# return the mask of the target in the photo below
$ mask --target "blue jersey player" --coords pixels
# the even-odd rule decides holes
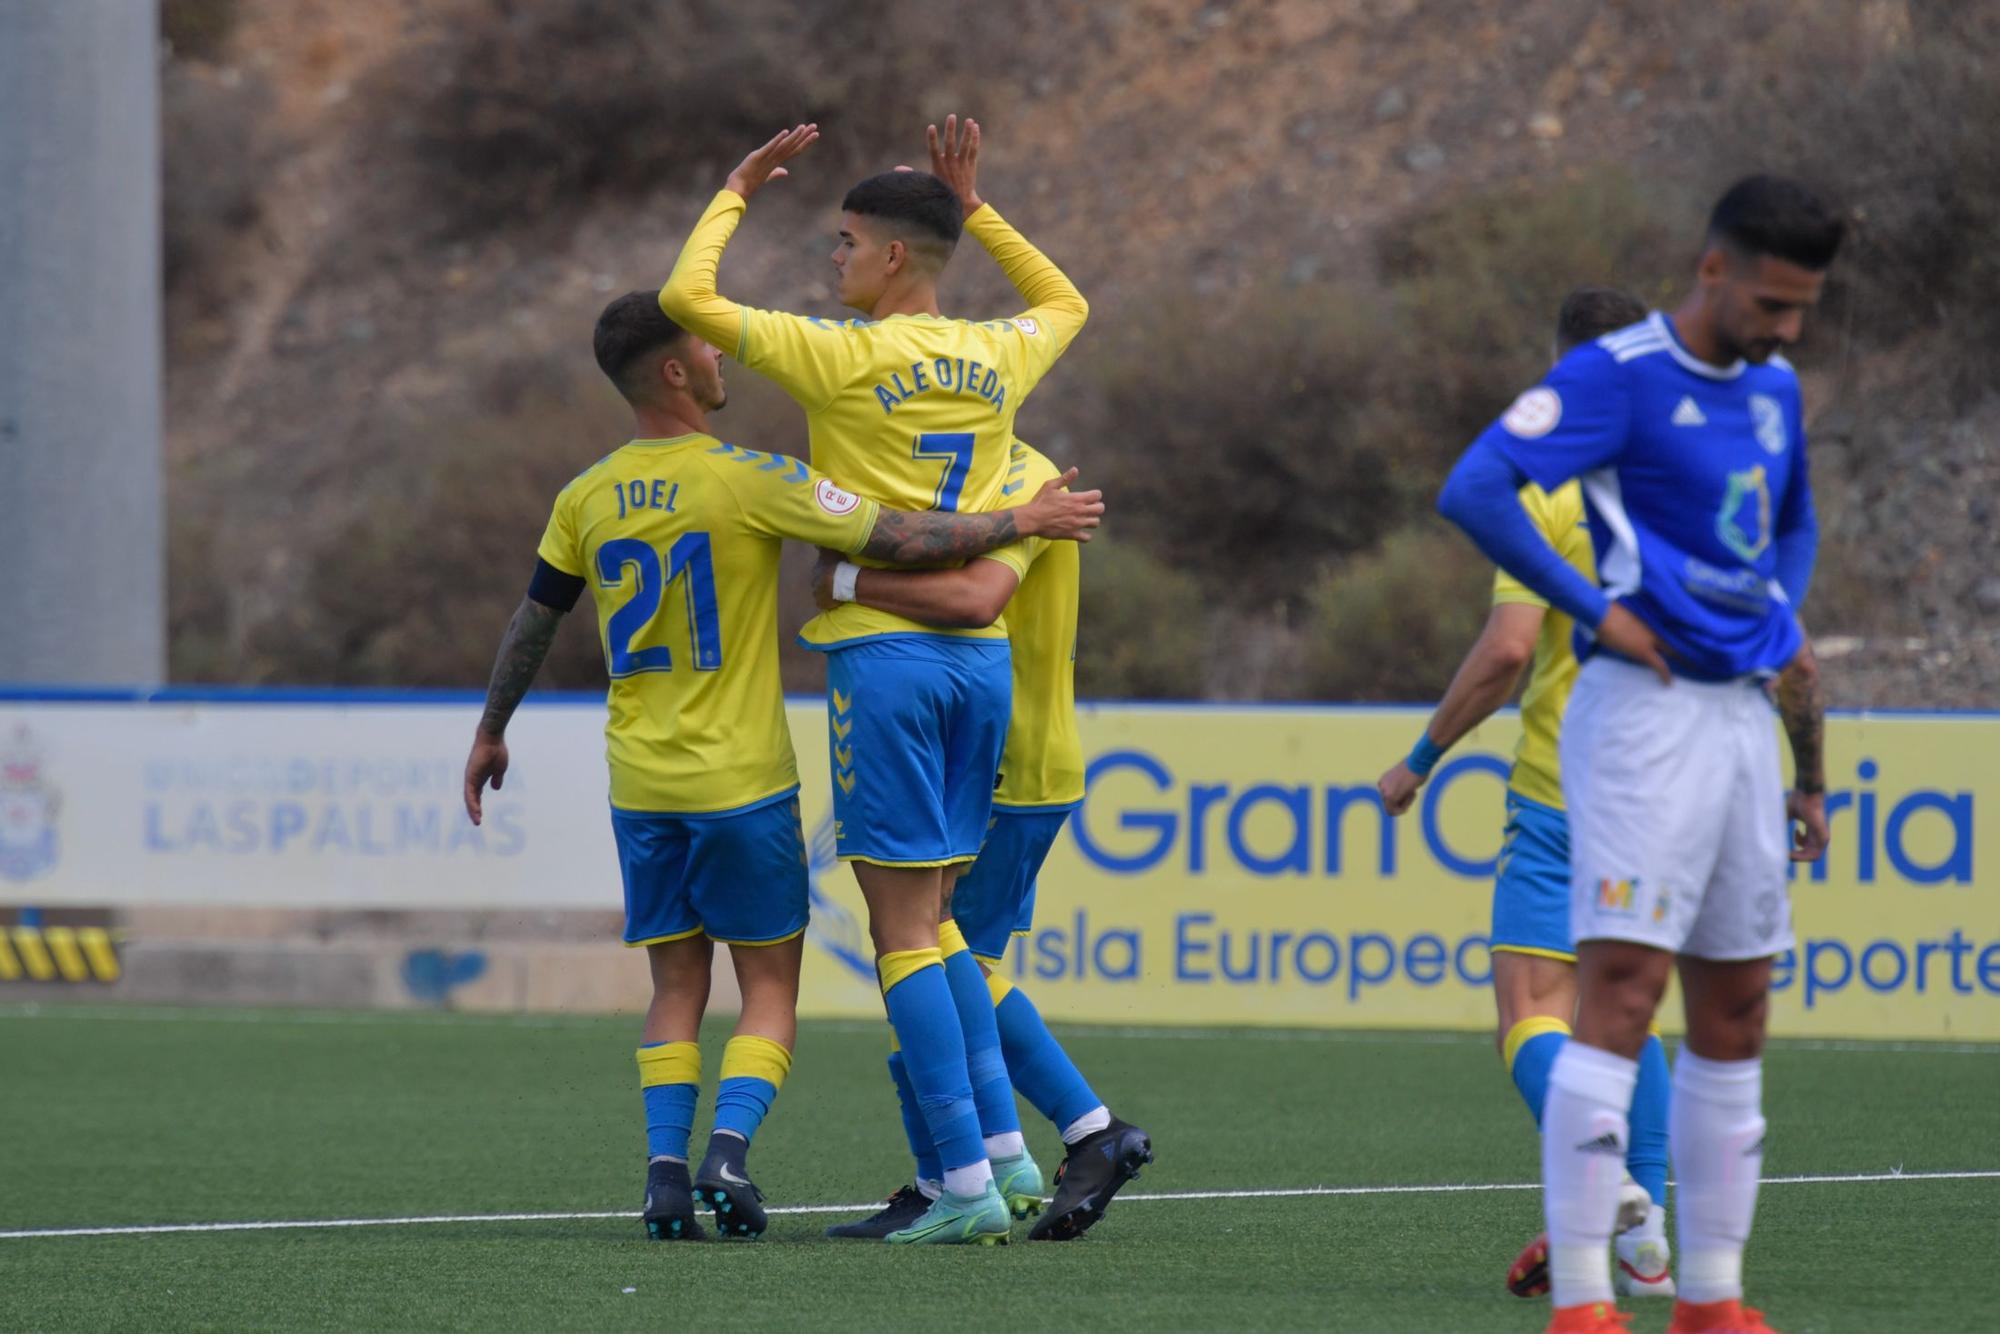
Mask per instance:
[[[1560,740],[1562,787],[1571,825],[1571,930],[1577,944],[1579,996],[1574,1034],[1553,1063],[1543,1118],[1543,1168],[1555,1334],[1619,1331],[1608,1259],[1641,1049],[1677,956],[1688,1032],[1672,1078],[1669,1132],[1678,1180],[1679,1293],[1670,1333],[1769,1331],[1760,1314],[1742,1306],[1742,1264],[1762,1163],[1761,1059],[1772,957],[1793,944],[1786,887],[1788,816],[1802,827],[1790,858],[1812,860],[1825,849],[1821,701],[1810,671],[1787,673],[1776,691],[1800,770],[1787,798],[1763,684],[1803,657],[1795,606],[1804,598],[1817,546],[1797,378],[1778,350],[1797,338],[1842,239],[1843,221],[1799,183],[1759,175],[1733,185],[1712,212],[1695,288],[1679,307],[1575,350],[1477,439],[1448,478],[1439,506],[1500,566],[1575,620],[1580,671]],[[1584,578],[1539,535],[1516,497],[1527,482],[1549,491],[1574,478],[1582,484],[1598,579]]]

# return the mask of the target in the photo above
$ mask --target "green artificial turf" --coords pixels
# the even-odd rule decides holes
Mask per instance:
[[[1211,1328],[1538,1331],[1548,1308],[1504,1293],[1505,1267],[1541,1225],[1535,1189],[1196,1200],[1138,1198],[1176,1192],[1534,1182],[1536,1139],[1488,1043],[1466,1035],[1066,1031],[1065,1040],[1103,1097],[1154,1134],[1159,1161],[1078,1244],[920,1250],[824,1240],[819,1230],[839,1214],[780,1214],[761,1242],[658,1245],[642,1240],[643,1137],[630,1020],[158,1010],[0,1012],[0,1231],[170,1223],[621,1211],[634,1217],[0,1240],[6,1328],[878,1328],[1005,1318],[1010,1324],[1095,1329]],[[1748,1268],[1752,1297],[1785,1332],[1984,1327],[1997,1287],[1982,1261],[1996,1237],[2000,1179],[1770,1184],[1763,1190]],[[1775,1047],[1767,1062],[1770,1177],[2000,1169],[2000,1052],[1795,1045]],[[750,1157],[771,1205],[864,1204],[907,1177],[880,1029],[864,1024],[806,1023],[793,1072]],[[1035,1153],[1050,1170],[1061,1156],[1054,1134],[1026,1111]],[[1668,1311],[1639,1306],[1636,1331],[1663,1330]],[[724,1033],[709,1034],[711,1082]]]

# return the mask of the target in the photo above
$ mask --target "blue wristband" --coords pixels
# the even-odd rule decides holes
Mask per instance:
[[[1419,738],[1409,755],[1406,762],[1411,771],[1420,778],[1426,778],[1445,753],[1445,749],[1438,746],[1432,741],[1426,730]]]

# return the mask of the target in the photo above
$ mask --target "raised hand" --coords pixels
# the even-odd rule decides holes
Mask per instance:
[[[968,117],[961,128],[958,117],[954,114],[947,116],[943,133],[935,123],[928,126],[926,135],[932,173],[952,188],[959,198],[965,215],[969,216],[984,204],[976,191],[977,161],[981,139],[980,126]]]
[[[805,151],[820,136],[817,124],[800,124],[788,130],[782,131],[746,157],[730,174],[725,187],[747,200],[768,181],[785,177],[789,173],[783,164]]]
[[[1058,540],[1089,541],[1105,510],[1101,490],[1071,492],[1064,489],[1078,477],[1078,470],[1072,467],[1061,475],[1046,482],[1029,502],[1015,511],[1017,530],[1022,536],[1036,536]]]

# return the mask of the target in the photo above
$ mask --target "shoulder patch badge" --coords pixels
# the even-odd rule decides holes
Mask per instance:
[[[1501,425],[1511,434],[1520,439],[1533,439],[1546,435],[1556,427],[1562,417],[1562,402],[1556,390],[1544,385],[1535,387],[1523,392],[1501,418]]]

